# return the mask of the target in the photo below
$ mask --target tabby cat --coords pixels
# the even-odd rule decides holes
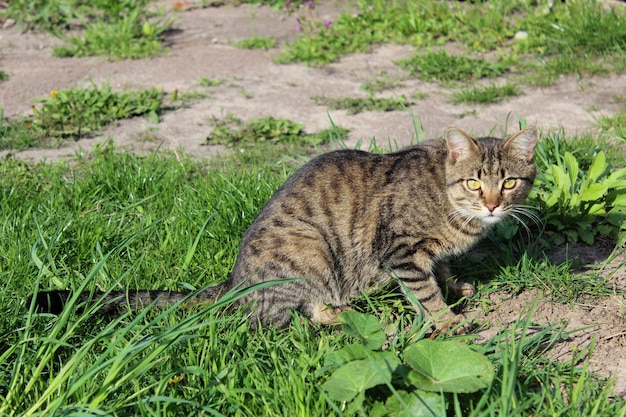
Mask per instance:
[[[392,279],[400,279],[402,291],[410,291],[428,314],[437,317],[439,329],[460,322],[463,317],[450,312],[438,283],[444,285],[456,296],[473,296],[474,286],[450,278],[447,262],[449,258],[464,253],[486,234],[492,226],[509,215],[518,218],[525,210],[520,206],[530,192],[535,174],[533,154],[537,136],[535,128],[527,128],[503,140],[491,137],[473,138],[458,128],[448,128],[444,139],[426,141],[397,152],[383,155],[354,150],[338,150],[316,157],[297,171],[272,196],[245,233],[234,269],[225,283],[204,290],[192,302],[210,302],[234,287],[255,284],[279,278],[304,278],[255,291],[238,301],[239,305],[252,302],[251,323],[283,327],[290,323],[290,310],[296,310],[318,323],[334,323],[340,312],[348,308],[351,298]],[[151,291],[110,292],[100,312],[111,312],[127,308],[138,309],[156,299],[159,306],[169,305],[188,296],[183,292]],[[67,291],[38,292],[36,303],[41,310],[59,313],[69,296]],[[81,301],[86,301],[90,295],[81,293]]]

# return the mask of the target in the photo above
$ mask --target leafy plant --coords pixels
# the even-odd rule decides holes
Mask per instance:
[[[369,78],[361,85],[361,89],[365,91],[369,94],[379,93],[381,91],[403,86],[403,83],[401,81],[401,77],[388,74],[388,73],[384,71],[374,76]]]
[[[617,229],[626,230],[626,168],[613,171],[603,151],[599,151],[594,157],[587,171],[581,170],[578,162],[573,154],[567,151],[551,163],[548,170],[539,174],[530,199],[539,207],[548,227],[548,231],[553,233],[558,244],[564,241],[577,242],[579,239],[588,244],[592,244],[598,234],[614,236]],[[544,152],[539,149],[539,159]]]
[[[427,415],[446,416],[446,402],[443,392],[469,393],[487,388],[493,380],[494,368],[484,356],[461,343],[453,341],[440,341],[423,339],[412,342],[402,350],[401,354],[388,350],[382,350],[387,338],[375,316],[351,311],[340,314],[344,332],[348,335],[358,339],[357,343],[348,344],[339,350],[328,355],[325,361],[325,367],[333,372],[322,387],[331,399],[348,403],[348,409],[352,412],[361,409],[366,401],[371,403],[372,410],[369,415],[376,416],[396,415],[399,411],[404,415]],[[376,394],[368,398],[368,390],[377,388]]]
[[[346,110],[348,115],[353,115],[366,110],[381,111],[386,111],[401,110],[412,104],[406,100],[406,97],[402,95],[394,98],[375,98],[369,94],[367,98],[332,98],[321,96],[314,96],[310,98],[317,104],[327,106],[331,109],[339,109]]]
[[[165,97],[164,93],[157,89],[149,89],[133,91],[115,92],[108,84],[104,84],[100,87],[93,85],[90,89],[72,88],[64,90],[53,90],[49,96],[37,99],[38,105],[33,106],[33,116],[19,118],[9,121],[0,117],[0,130],[3,134],[0,140],[0,149],[6,149],[23,148],[41,144],[54,145],[60,140],[70,138],[74,139],[98,133],[106,126],[115,120],[144,115],[158,122],[158,113],[162,110]]]
[[[77,137],[95,133],[113,121],[140,115],[147,115],[158,122],[158,113],[163,103],[164,93],[157,89],[131,91],[116,93],[108,84],[103,84],[100,88],[95,85],[90,89],[71,88],[66,90],[52,91],[49,97],[39,99],[41,106],[34,106],[33,125],[43,131],[46,135],[62,137]]]
[[[209,79],[205,77],[201,77],[197,80],[196,84],[200,86],[209,87],[214,87],[218,86],[222,84],[222,80],[218,79]]]

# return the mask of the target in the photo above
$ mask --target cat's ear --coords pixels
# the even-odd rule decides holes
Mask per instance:
[[[455,127],[449,127],[446,132],[446,141],[448,149],[448,154],[452,163],[455,163],[466,158],[479,151],[479,148],[475,140],[462,130]]]
[[[532,160],[535,147],[538,138],[536,129],[533,127],[529,127],[520,131],[506,139],[504,145],[501,147],[505,150],[509,150],[513,152],[517,155],[529,161]]]

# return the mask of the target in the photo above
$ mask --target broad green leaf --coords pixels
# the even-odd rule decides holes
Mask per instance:
[[[582,240],[589,245],[592,245],[594,242],[594,232],[588,227],[584,227],[586,228],[579,228],[578,233],[579,236],[581,240]]]
[[[588,176],[592,181],[596,181],[609,167],[606,161],[604,152],[600,151],[594,158],[591,165],[589,169]]]
[[[581,201],[596,201],[602,198],[608,190],[607,186],[601,183],[591,183],[581,191]]]
[[[323,385],[324,390],[328,393],[330,398],[339,401],[350,401],[360,393],[375,386],[391,382],[392,374],[397,367],[400,366],[400,362],[394,352],[369,352],[369,357],[366,359],[352,361],[338,368]]]
[[[552,173],[557,186],[561,189],[564,194],[566,198],[570,195],[571,183],[569,177],[562,168],[556,165],[552,165]]]
[[[398,391],[399,398],[394,395],[390,396],[384,404],[380,402],[375,405],[369,414],[370,417],[446,417],[446,412],[445,401],[441,395],[436,393],[417,390],[410,393],[403,391]]]
[[[570,184],[575,184],[578,178],[579,168],[576,158],[569,152],[566,152],[564,156],[565,166],[566,164],[567,171],[569,175]]]
[[[386,340],[386,336],[382,329],[381,325],[377,318],[371,315],[352,311],[347,311],[339,314],[339,319],[343,324],[343,329],[346,334],[356,337],[362,340],[365,347],[372,350],[376,350],[381,348]]]
[[[606,205],[603,201],[599,203],[591,205],[587,211],[589,215],[601,216],[606,214]]]
[[[493,380],[494,374],[493,366],[485,356],[474,351],[464,344],[453,341],[436,341],[424,339],[415,343],[405,350],[405,360],[413,370],[409,374],[407,379],[419,389],[438,392],[442,391],[447,392],[468,393],[487,388]]]
[[[332,352],[327,355],[324,361],[324,365],[335,369],[351,361],[365,359],[370,352],[363,344],[357,343],[359,344],[352,344],[348,345],[341,349],[337,351]]]
[[[554,188],[552,192],[546,200],[545,198],[545,203],[548,208],[550,208],[554,206],[558,203],[559,199],[559,198],[562,194],[562,191],[558,188]]]
[[[621,206],[626,207],[626,190],[620,193],[619,193],[615,191],[611,192],[607,198],[607,203],[614,207],[619,206]]]
[[[623,168],[611,173],[603,182],[610,188],[619,187],[626,187],[626,180],[622,179],[621,178],[626,176],[626,168]]]
[[[574,216],[578,215],[580,207],[581,202],[581,198],[579,194],[577,193],[573,193],[570,198],[568,205],[569,209],[568,214],[570,216]]]

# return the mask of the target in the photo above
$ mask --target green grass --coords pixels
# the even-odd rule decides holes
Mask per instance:
[[[510,71],[522,81],[537,85],[551,85],[560,74],[590,75],[622,71],[626,66],[623,51],[626,44],[626,28],[623,10],[617,8],[608,9],[595,0],[587,1],[555,2],[550,9],[546,9],[546,4],[527,0],[453,3],[449,5],[432,0],[418,2],[377,0],[373,2],[358,1],[360,11],[356,14],[344,11],[328,28],[311,16],[303,34],[295,41],[285,47],[277,61],[282,62],[297,61],[312,65],[318,65],[334,61],[344,55],[367,51],[374,45],[388,42],[413,45],[420,53],[414,57],[398,63],[428,81],[442,81],[461,80],[500,75],[505,71]],[[453,55],[431,51],[453,41],[461,50]],[[490,64],[479,56],[489,52],[492,56]],[[514,39],[517,32],[526,32],[526,39]]]
[[[311,324],[296,316],[291,326],[282,332],[269,329],[250,331],[243,312],[228,312],[219,306],[152,312],[112,319],[96,319],[87,312],[79,314],[71,304],[60,317],[31,315],[25,301],[35,288],[106,289],[135,288],[170,289],[201,288],[224,280],[233,264],[243,232],[267,199],[295,168],[292,156],[285,155],[286,143],[262,143],[209,164],[179,154],[159,153],[143,156],[118,152],[108,144],[70,163],[30,164],[10,157],[0,161],[0,210],[3,220],[3,233],[0,239],[0,268],[4,288],[0,295],[0,414],[59,414],[96,412],[117,415],[209,414],[214,415],[368,415],[380,412],[381,397],[391,406],[396,398],[384,385],[364,393],[360,410],[330,399],[323,385],[332,375],[325,358],[355,341],[349,334]],[[487,357],[497,372],[488,387],[473,394],[445,394],[443,403],[448,415],[526,415],[548,416],[580,410],[586,415],[618,415],[626,411],[624,399],[610,398],[611,384],[591,374],[586,366],[577,366],[578,360],[562,363],[546,358],[544,352],[568,334],[558,325],[535,329],[532,335],[523,330],[533,323],[526,316],[483,345],[471,344],[471,337],[461,338]],[[357,302],[356,310],[375,315],[391,335],[387,350],[401,357],[406,348],[427,332],[402,297],[381,290]],[[574,277],[569,265],[512,264],[500,259],[499,264],[460,267],[473,278],[485,272],[496,282],[509,282],[517,276],[540,276],[573,299],[588,297],[588,279],[574,278],[561,288],[560,276]],[[274,149],[273,164],[266,164],[270,148]],[[576,356],[583,359],[588,352],[585,347]],[[415,333],[412,339],[405,331],[408,325]],[[518,287],[532,287],[530,280]]]
[[[45,30],[67,42],[68,46],[60,46],[53,49],[54,55],[60,57],[89,56],[103,56],[111,60],[138,59],[161,55],[168,51],[163,45],[164,35],[171,27],[173,20],[162,12],[154,13],[149,5],[149,0],[132,1],[128,0],[121,1],[99,0],[88,2],[77,0],[12,0],[6,10],[2,11],[2,16],[15,19],[23,29]],[[81,36],[75,36],[66,30],[70,28],[81,28]]]
[[[235,46],[242,49],[257,49],[268,50],[273,48],[276,44],[276,39],[272,37],[253,36],[255,37],[240,40],[235,43]]]
[[[376,98],[372,96],[369,96],[365,98],[351,98],[347,97],[343,98],[332,98],[321,96],[314,96],[310,98],[317,104],[326,106],[331,109],[335,109],[346,110],[348,115],[354,115],[366,110],[373,111],[387,111],[402,110],[413,103],[408,102],[404,96],[400,96],[393,98]]]
[[[229,113],[224,119],[214,119],[212,131],[207,138],[207,144],[226,144],[231,146],[248,147],[262,143],[306,144],[316,146],[331,140],[340,140],[345,138],[347,130],[337,127],[319,132],[307,133],[304,125],[287,119],[276,119],[271,116],[263,118],[255,118],[246,123]]]
[[[131,91],[115,92],[108,84],[99,87],[93,84],[90,88],[73,88],[51,92],[49,96],[37,99],[38,104],[34,106],[32,117],[18,117],[13,120],[7,120],[0,115],[0,149],[22,149],[35,146],[56,146],[64,140],[81,138],[99,133],[113,121],[143,115],[155,121],[159,120],[159,113],[164,109],[165,94],[156,88]]]
[[[487,77],[497,77],[503,74],[506,68],[501,65],[490,63],[482,59],[478,59],[464,56],[458,56],[449,54],[444,51],[436,52],[430,51],[424,55],[418,54],[410,58],[400,60],[396,63],[406,69],[413,75],[418,75],[423,79],[427,81],[438,81],[442,82],[475,80]]]
[[[388,74],[388,73],[384,71],[376,75],[365,80],[363,84],[361,85],[361,89],[372,95],[381,92],[385,90],[396,88],[404,86],[401,77]]]
[[[519,95],[519,88],[513,84],[506,84],[501,86],[493,85],[464,88],[452,94],[452,102],[456,104],[463,103],[487,104],[500,102],[510,97]]]

